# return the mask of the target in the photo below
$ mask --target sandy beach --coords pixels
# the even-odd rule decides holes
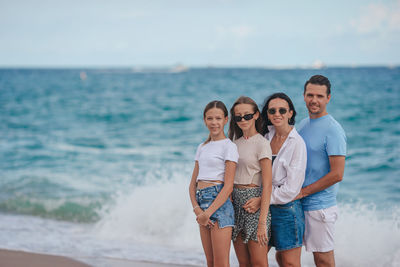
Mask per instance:
[[[182,267],[182,265],[175,265],[158,263],[150,262],[144,262],[125,260],[121,259],[103,258],[93,259],[83,258],[78,260],[67,257],[61,256],[43,254],[19,251],[16,251],[0,249],[0,267],[56,267],[101,267],[105,266],[122,267]],[[88,264],[83,262],[88,262]]]
[[[61,267],[90,267],[90,265],[81,262],[73,259],[61,256],[48,255],[18,251],[0,250],[0,267],[21,267],[25,266],[36,267],[52,267],[56,266]]]

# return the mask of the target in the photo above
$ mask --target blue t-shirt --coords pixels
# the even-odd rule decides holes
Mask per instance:
[[[330,172],[329,156],[339,155],[344,157],[346,154],[346,135],[341,125],[329,114],[322,117],[315,119],[306,118],[301,121],[298,128],[298,132],[305,141],[307,149],[307,163],[305,179],[303,186],[303,188],[315,182]],[[339,187],[339,183],[337,183],[321,191],[306,197],[302,199],[303,209],[306,211],[323,209],[331,207],[336,205],[336,197]]]

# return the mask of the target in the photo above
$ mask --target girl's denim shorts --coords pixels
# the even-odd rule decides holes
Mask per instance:
[[[303,238],[305,227],[305,221],[304,214],[300,200],[296,200],[286,204],[280,205],[270,205],[270,210],[272,218],[271,225],[271,237],[269,245],[275,247],[277,251],[289,250],[294,248],[301,247],[303,243]]]
[[[221,206],[211,215],[210,220],[214,222],[218,221],[219,228],[232,227],[234,226],[234,211],[232,203],[229,197],[225,203]],[[197,189],[196,194],[196,198],[197,202],[201,209],[206,210],[210,206],[217,196],[222,189],[223,188],[223,184],[212,186],[201,189]]]

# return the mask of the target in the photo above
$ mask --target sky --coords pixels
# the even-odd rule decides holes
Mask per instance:
[[[281,1],[233,0],[132,0],[128,1],[118,0],[109,1],[69,0],[0,0],[0,67],[104,67],[167,66],[181,64],[192,66],[250,66],[280,67],[309,66],[320,63],[330,66],[356,66],[375,65],[400,66],[400,0],[384,0],[380,1],[360,0],[313,1],[309,0],[298,1],[292,0]]]

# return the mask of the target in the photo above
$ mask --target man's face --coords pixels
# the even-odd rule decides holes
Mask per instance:
[[[304,94],[304,100],[305,102],[311,118],[318,118],[323,116],[327,114],[326,109],[326,105],[329,103],[330,99],[330,95],[327,95],[327,87],[324,85],[320,85],[308,83],[306,87],[306,90]]]

